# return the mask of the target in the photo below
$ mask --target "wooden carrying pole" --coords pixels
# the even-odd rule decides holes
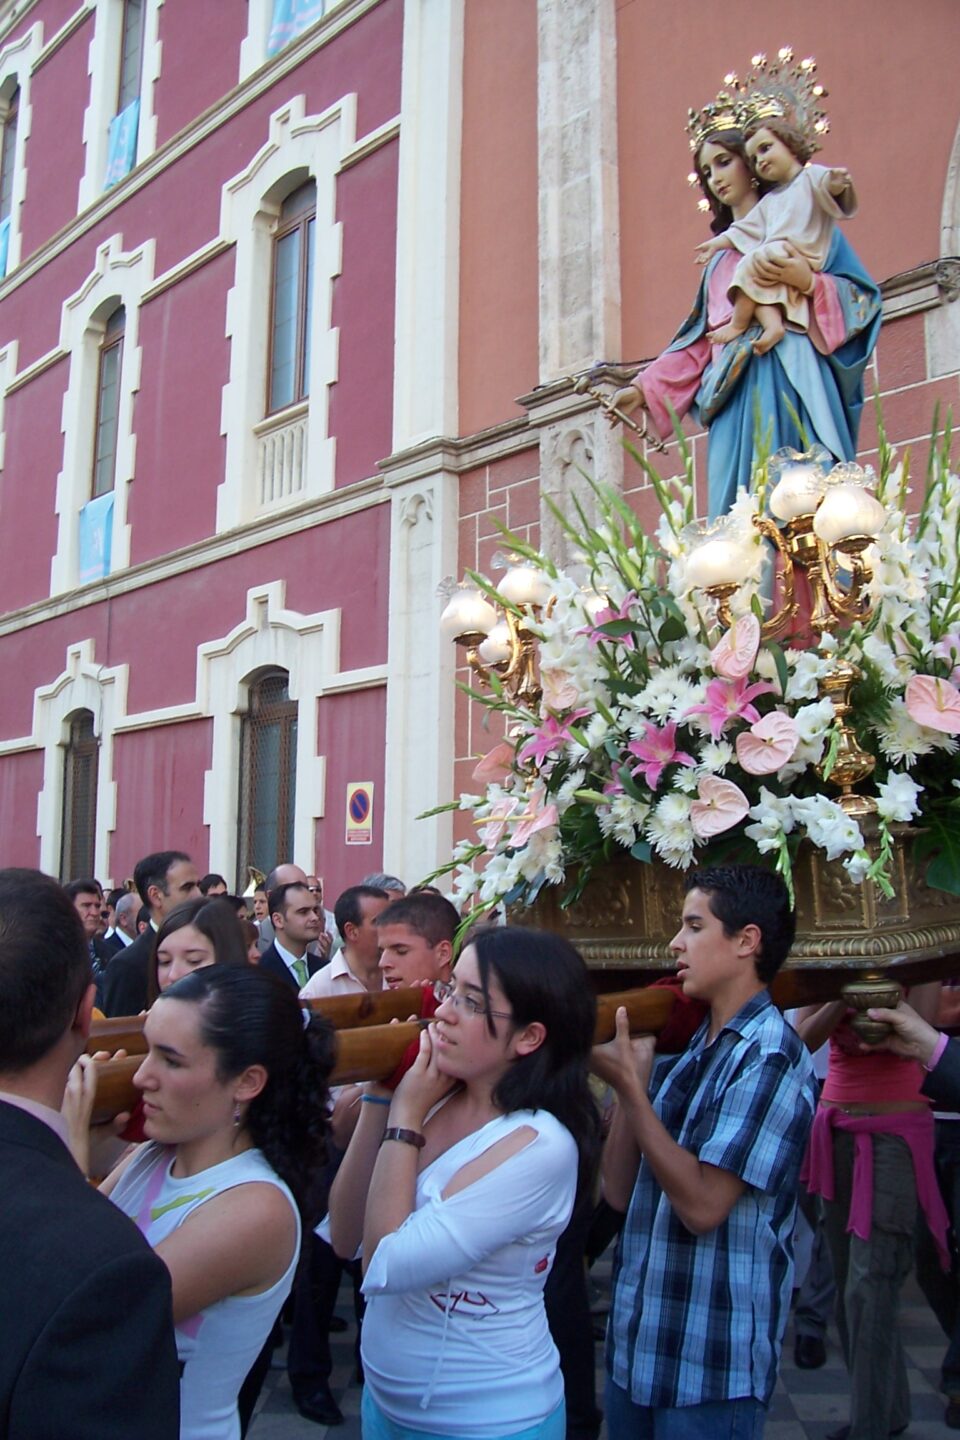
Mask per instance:
[[[326,1017],[337,1030],[388,1024],[393,1020],[404,1021],[420,1012],[422,989],[418,987],[382,991],[376,994],[353,994],[300,1002],[315,1013]],[[143,1034],[144,1015],[99,1019],[93,1022],[87,1051],[92,1054],[99,1050],[115,1051],[123,1048],[130,1056],[145,1053],[146,1044]]]
[[[357,994],[332,997],[306,1002],[315,1013],[326,1016],[337,1030],[382,1026],[394,1020],[405,1021],[420,1011],[422,990],[418,987],[382,991],[376,994]],[[862,967],[848,969],[800,964],[782,969],[771,985],[771,997],[781,1010],[838,999],[842,986],[862,973]],[[125,1050],[131,1056],[144,1053],[146,1046],[143,1033],[143,1015],[93,1021],[87,1052]],[[953,955],[878,966],[878,971],[906,985],[952,975],[958,967],[958,956]],[[638,973],[638,987],[648,985],[654,979],[674,973],[669,970]],[[601,980],[603,972],[597,971],[594,978]]]
[[[390,1076],[402,1059],[409,1044],[418,1038],[424,1021],[406,1023],[370,1025],[366,1023],[337,1031],[337,1059],[330,1083],[342,1084],[365,1080],[381,1080]],[[602,1044],[614,1036],[616,1010],[621,1004],[627,1009],[631,1033],[658,1033],[668,1019],[674,1003],[674,995],[670,990],[645,988],[599,997],[595,1041]],[[99,1064],[93,1118],[95,1123],[104,1122],[122,1111],[132,1109],[139,1093],[133,1085],[133,1076],[142,1061],[142,1051],[125,1059],[105,1061]],[[419,997],[419,992],[396,991],[372,998],[378,1001],[401,995]],[[407,1001],[406,1016],[414,1008]],[[330,1002],[323,1001],[324,1010]]]

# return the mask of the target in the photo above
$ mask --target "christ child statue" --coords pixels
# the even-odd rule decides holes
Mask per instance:
[[[708,333],[714,344],[725,344],[744,333],[755,320],[762,332],[752,347],[757,354],[767,353],[783,336],[786,322],[799,331],[809,330],[809,304],[807,296],[790,285],[761,283],[755,271],[756,259],[781,259],[795,253],[805,258],[813,271],[821,271],[826,263],[836,219],[848,218],[856,212],[857,201],[849,171],[841,167],[830,168],[807,163],[814,148],[799,130],[776,115],[753,121],[746,129],[746,152],[759,180],[772,187],[749,213],[733,222],[723,233],[697,247],[700,265],[722,249],[736,249],[743,255],[734,272],[729,291],[734,306],[731,322]]]

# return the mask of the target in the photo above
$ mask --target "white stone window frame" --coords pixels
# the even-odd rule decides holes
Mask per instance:
[[[95,10],[94,30],[88,50],[89,99],[83,118],[84,169],[79,185],[77,207],[79,213],[103,195],[108,156],[110,124],[116,113],[125,0],[85,0],[87,7]],[[159,37],[159,12],[166,0],[144,0],[140,98],[136,160],[137,166],[156,149],[157,119],[154,107],[155,85],[161,73],[162,47]]]
[[[333,491],[335,480],[335,440],[329,435],[329,388],[338,378],[339,331],[331,322],[333,285],[342,265],[342,227],[336,219],[337,177],[356,142],[356,94],[347,94],[321,114],[306,116],[302,94],[294,97],[270,117],[268,139],[247,167],[224,185],[221,198],[220,241],[235,245],[235,279],[227,297],[225,334],[230,343],[230,372],[222,393],[221,431],[226,440],[224,476],[217,495],[217,533],[235,528],[283,506],[283,501],[261,506],[257,493],[259,439],[255,428],[266,419],[267,376],[270,348],[270,286],[273,269],[273,241],[283,199],[310,179],[316,184],[317,202],[314,234],[313,305],[310,330],[311,393],[307,405],[307,451],[302,487],[286,503],[306,503]],[[272,426],[302,413],[302,404],[269,418]]]
[[[63,462],[56,484],[57,546],[51,564],[50,595],[58,595],[76,588],[79,582],[79,514],[91,497],[100,347],[107,319],[121,304],[125,310],[125,330],[119,394],[111,560],[111,574],[129,566],[131,528],[128,521],[129,486],[135,474],[136,438],[133,427],[134,395],[139,391],[142,354],[138,339],[141,298],[154,276],[154,240],[149,240],[133,252],[123,252],[121,235],[115,234],[97,248],[95,266],[79,290],[64,303],[61,314],[59,352],[69,355],[69,377],[62,408]]]
[[[43,47],[43,25],[38,21],[17,40],[0,50],[0,93],[7,101],[15,89],[19,89],[19,95],[7,262],[5,275],[9,275],[21,260],[21,216],[27,187],[26,144],[31,130],[32,112],[30,99],[32,68]]]
[[[294,856],[276,859],[295,859],[309,870],[313,866],[316,821],[325,815],[326,759],[317,753],[319,699],[338,674],[341,612],[337,609],[305,615],[285,609],[283,581],[248,590],[246,618],[223,639],[202,645],[198,652],[197,697],[202,712],[213,717],[212,766],[205,774],[203,819],[209,830],[209,852],[230,876],[236,871],[237,859],[241,722],[248,712],[250,687],[268,670],[284,670],[288,677],[288,694],[298,707],[295,775]]]
[[[37,833],[40,840],[40,868],[50,874],[59,874],[64,806],[64,751],[70,740],[70,718],[82,709],[92,713],[94,733],[99,743],[96,808],[95,875],[110,877],[110,842],[116,826],[117,785],[113,777],[114,765],[113,742],[117,721],[126,712],[127,666],[109,668],[96,664],[93,639],[86,639],[67,648],[65,668],[53,683],[34,692],[33,737],[37,748],[43,749],[43,783],[37,799]]]

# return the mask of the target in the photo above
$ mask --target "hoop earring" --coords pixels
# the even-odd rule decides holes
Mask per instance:
[[[759,189],[759,181],[755,176],[751,181],[751,188],[755,190]]]

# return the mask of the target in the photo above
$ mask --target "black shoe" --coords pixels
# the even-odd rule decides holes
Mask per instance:
[[[826,1348],[823,1340],[816,1336],[810,1335],[798,1335],[795,1340],[794,1353],[794,1361],[798,1368],[808,1370],[818,1369],[826,1363]]]
[[[833,1431],[829,1432],[824,1440],[848,1440],[851,1432],[851,1424],[845,1423]],[[896,1437],[905,1433],[908,1428],[908,1424],[905,1424],[888,1432],[891,1437]]]
[[[960,1399],[956,1398],[950,1398],[947,1405],[944,1416],[945,1427],[956,1430],[960,1430]]]
[[[343,1423],[344,1417],[331,1392],[329,1385],[321,1380],[310,1393],[293,1393],[293,1398],[297,1409],[304,1418],[323,1425],[330,1426]]]
[[[337,1334],[346,1332],[349,1323],[341,1316],[335,1314],[330,1317],[328,1328],[328,1334]]]

